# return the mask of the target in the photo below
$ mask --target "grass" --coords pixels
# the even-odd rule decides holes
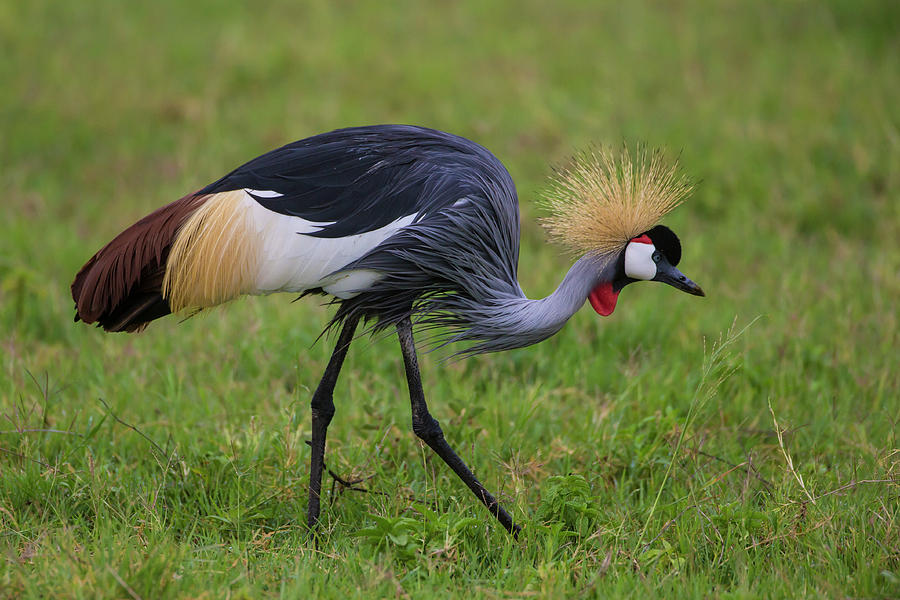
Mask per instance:
[[[0,162],[7,206],[0,241],[0,596],[17,598],[466,597],[900,597],[898,298],[900,294],[900,75],[899,12],[894,2],[676,3],[509,2],[404,3],[276,2],[264,6],[211,2],[35,2],[0,3]],[[534,203],[552,165],[590,142],[642,141],[680,153],[686,173],[701,181],[692,198],[667,220],[684,241],[683,270],[709,294],[702,300],[649,284],[628,287],[608,320],[583,309],[555,338],[531,348],[453,363],[422,357],[425,392],[451,443],[526,528],[515,543],[409,431],[408,399],[395,339],[358,342],[351,350],[336,395],[337,415],[329,432],[328,467],[367,492],[348,490],[326,477],[322,530],[316,544],[304,529],[309,398],[330,354],[329,343],[314,343],[329,310],[314,301],[275,297],[246,299],[182,323],[166,318],[139,336],[111,335],[73,323],[68,285],[82,262],[126,224],[273,146],[331,128],[374,122],[416,122],[473,137],[504,159],[519,186],[524,224],[519,278],[531,297],[550,293],[569,264],[558,249],[545,245]]]

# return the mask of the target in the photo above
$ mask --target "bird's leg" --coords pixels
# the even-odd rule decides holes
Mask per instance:
[[[475,495],[513,536],[517,537],[521,528],[513,522],[508,512],[503,508],[492,494],[485,489],[472,472],[446,441],[438,422],[429,413],[422,386],[410,319],[406,318],[397,325],[398,335],[403,356],[410,395],[412,412],[412,425],[414,433],[437,453],[452,470],[456,473]]]
[[[309,528],[313,528],[317,523],[320,511],[321,480],[324,467],[324,456],[327,428],[334,414],[333,391],[356,328],[359,317],[350,317],[345,322],[332,355],[311,401],[312,431],[309,489],[309,497],[307,519]]]

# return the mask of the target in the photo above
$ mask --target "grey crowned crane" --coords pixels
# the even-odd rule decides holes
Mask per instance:
[[[360,320],[371,322],[371,332],[396,327],[410,394],[413,431],[448,464],[505,528],[515,535],[520,528],[453,450],[426,405],[412,332],[436,328],[443,342],[465,342],[461,356],[534,345],[556,333],[587,300],[603,316],[613,313],[621,289],[639,280],[660,281],[700,297],[703,291],[676,268],[682,253],[678,237],[657,221],[685,198],[690,187],[655,155],[633,164],[626,156],[621,163],[605,151],[584,154],[557,176],[546,201],[553,214],[544,222],[551,235],[579,256],[552,295],[535,301],[526,297],[517,280],[520,225],[516,189],[504,165],[484,147],[462,137],[416,126],[384,125],[337,130],[294,142],[254,159],[207,186],[151,213],[115,237],[81,268],[71,287],[76,306],[75,318],[113,332],[135,332],[168,313],[190,313],[248,294],[283,292],[331,295],[339,305],[328,326],[341,329],[336,346],[311,401],[312,433],[307,525],[317,524],[327,428],[334,414],[333,389]]]

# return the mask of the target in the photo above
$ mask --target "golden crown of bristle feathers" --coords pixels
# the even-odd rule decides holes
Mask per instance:
[[[693,188],[692,184],[679,170],[677,161],[667,161],[661,150],[648,151],[644,147],[631,152],[624,146],[618,154],[605,147],[592,148],[575,155],[568,166],[557,170],[543,196],[541,204],[550,214],[540,220],[552,241],[557,242],[579,255],[588,253],[605,254],[621,250],[633,238],[657,225],[660,219],[683,202]]]

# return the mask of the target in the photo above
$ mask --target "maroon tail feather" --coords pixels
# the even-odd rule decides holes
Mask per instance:
[[[171,312],[168,303],[162,296],[161,291],[167,258],[178,229],[193,212],[205,201],[207,197],[190,194],[151,213],[121,233],[99,251],[81,268],[71,286],[72,295],[76,305],[75,321],[81,320],[88,324],[96,322],[107,331],[115,332],[120,331],[134,332],[142,329],[151,321]]]

